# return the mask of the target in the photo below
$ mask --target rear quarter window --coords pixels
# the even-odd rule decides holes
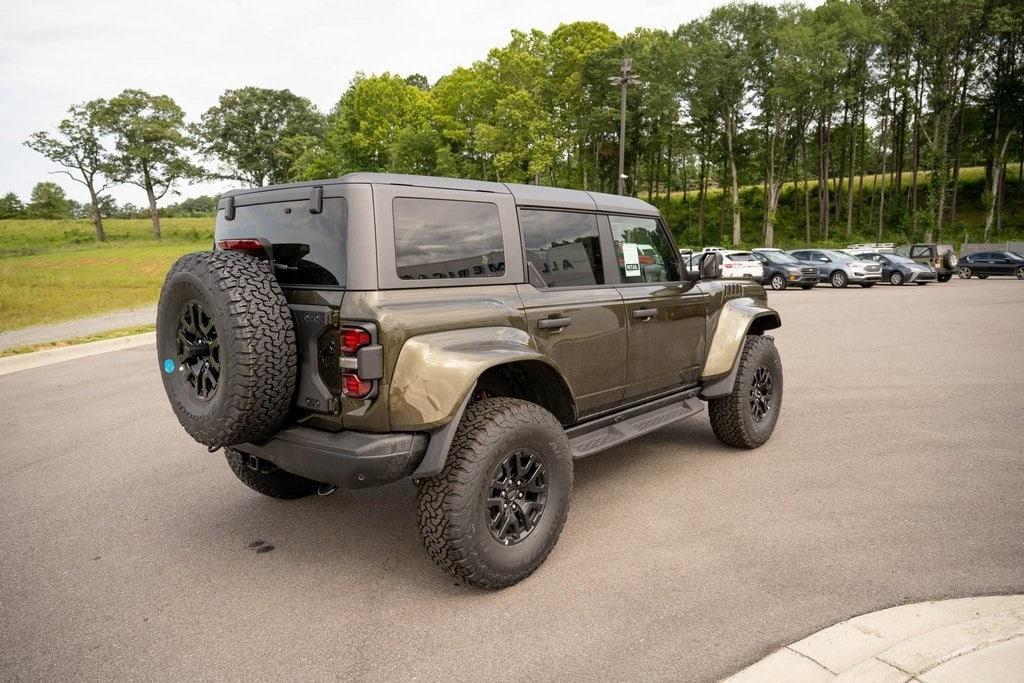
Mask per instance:
[[[398,277],[404,280],[429,279],[466,279],[500,277],[505,274],[505,254],[497,205],[493,203],[457,200],[398,197],[393,200],[396,266]]]

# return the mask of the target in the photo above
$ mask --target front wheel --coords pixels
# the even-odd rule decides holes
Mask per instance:
[[[1015,278],[1019,280],[1024,280],[1024,266],[1017,268],[1014,272]]]
[[[970,267],[963,266],[958,269],[958,274],[961,279],[969,279],[973,276],[973,272]]]
[[[896,286],[902,285],[904,281],[904,277],[902,273],[898,271],[895,271],[890,274],[889,279],[890,284]]]
[[[830,279],[831,286],[834,288],[845,288],[848,283],[848,278],[844,271],[838,270],[831,274]]]
[[[554,547],[567,517],[572,490],[573,470],[568,440],[560,423],[550,412],[535,404],[516,399],[498,397],[470,403],[456,433],[443,470],[433,477],[417,480],[417,507],[421,533],[432,561],[449,574],[477,587],[497,589],[510,586],[524,579],[542,563]]]
[[[937,278],[938,282],[943,283],[947,282],[952,278],[952,274],[946,274],[944,275],[940,274]]]
[[[724,444],[740,448],[754,448],[766,442],[773,432],[779,416],[783,393],[783,380],[781,360],[772,338],[768,336],[747,335],[739,362],[739,366],[732,392],[726,397],[709,400],[709,415],[712,428],[717,438]]]
[[[787,284],[785,278],[780,274],[774,274],[770,280],[770,285],[772,290],[779,291],[786,289]]]

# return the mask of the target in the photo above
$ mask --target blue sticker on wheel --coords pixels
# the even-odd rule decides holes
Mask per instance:
[[[173,373],[175,368],[175,364],[172,359],[168,358],[163,363],[163,368],[165,372],[169,374]]]

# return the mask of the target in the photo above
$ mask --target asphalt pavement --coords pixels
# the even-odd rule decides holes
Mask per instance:
[[[59,341],[125,328],[155,323],[156,315],[156,305],[120,310],[83,318],[23,328],[7,331],[0,330],[0,351],[13,347],[31,345]]]
[[[853,616],[909,602],[1024,592],[1024,283],[995,278],[928,285],[771,293],[785,325],[775,332],[785,371],[785,399],[775,436],[758,451],[737,451],[717,444],[705,414],[576,463],[576,494],[563,537],[546,563],[527,581],[497,593],[458,585],[434,568],[419,542],[411,483],[285,503],[258,496],[235,480],[222,458],[191,441],[175,421],[161,389],[154,349],[147,345],[0,376],[0,677],[13,679],[102,678],[598,678],[715,679],[732,674],[785,645]]]

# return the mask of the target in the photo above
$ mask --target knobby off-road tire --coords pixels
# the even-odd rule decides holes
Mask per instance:
[[[267,262],[245,254],[228,251],[197,252],[183,256],[170,269],[161,292],[157,320],[157,349],[164,387],[180,423],[193,438],[211,448],[264,440],[280,426],[290,407],[296,386],[297,352],[293,321],[286,300]]]
[[[427,551],[435,563],[450,575],[478,587],[494,589],[510,586],[524,579],[544,561],[556,543],[568,513],[573,483],[573,466],[567,438],[561,425],[552,414],[535,404],[516,399],[498,397],[478,401],[469,405],[458,428],[444,468],[438,475],[417,481],[417,509],[421,531]],[[492,523],[501,525],[502,505],[506,495],[512,502],[538,499],[540,487],[544,490],[543,505],[533,527],[520,540],[500,539],[500,531],[492,530]],[[528,484],[516,485],[512,477],[510,489],[493,488],[509,471],[506,467],[510,458],[521,458],[526,453],[542,465],[542,471]]]
[[[771,337],[747,335],[739,361],[739,368],[732,393],[727,396],[709,401],[709,417],[715,435],[724,444],[740,448],[754,448],[766,442],[773,432],[779,416],[783,394],[783,377],[780,357]],[[766,392],[765,376],[769,379]],[[767,403],[764,399],[767,392]]]
[[[319,483],[284,471],[265,461],[260,461],[260,468],[256,471],[247,464],[245,455],[233,449],[224,448],[229,467],[240,481],[251,489],[261,494],[278,499],[297,499],[312,495],[318,491]]]

